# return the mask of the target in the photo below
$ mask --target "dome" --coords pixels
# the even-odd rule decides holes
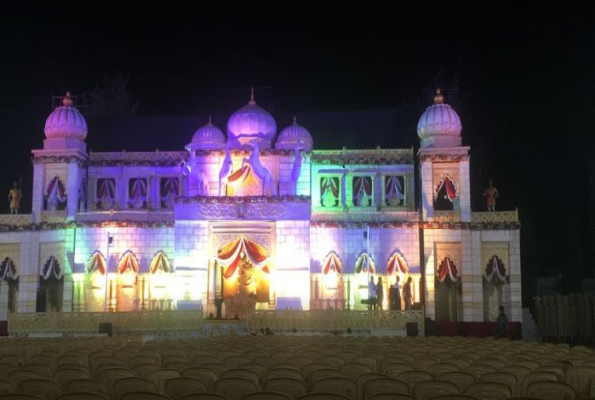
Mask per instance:
[[[191,141],[190,146],[193,150],[202,150],[217,149],[224,148],[226,144],[226,139],[224,134],[219,128],[212,124],[211,118],[210,116],[207,124],[197,130],[193,136]]]
[[[87,135],[87,124],[85,119],[82,115],[76,108],[72,107],[73,103],[70,93],[68,92],[62,101],[62,107],[57,107],[47,118],[44,131],[47,139],[74,139],[84,141]]]
[[[254,99],[254,91],[252,90],[251,98],[248,104],[232,114],[228,121],[227,130],[229,141],[233,147],[241,147],[249,144],[249,142],[255,139],[260,139],[260,148],[270,148],[276,132],[276,123],[274,119],[268,112],[257,105]]]
[[[305,128],[297,124],[296,116],[294,117],[293,124],[283,129],[280,133],[276,142],[275,147],[278,149],[295,149],[297,145],[302,150],[311,151],[313,147],[313,140],[308,130]]]
[[[462,125],[459,116],[452,107],[444,103],[444,99],[439,88],[434,98],[434,104],[426,109],[418,121],[417,132],[420,139],[422,148],[443,147],[456,147],[461,145],[461,137]]]

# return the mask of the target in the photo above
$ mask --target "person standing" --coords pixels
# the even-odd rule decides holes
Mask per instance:
[[[376,289],[376,285],[375,285],[373,276],[370,276],[370,281],[368,285],[368,309],[370,310],[375,309],[376,305],[377,298]]]
[[[401,302],[400,283],[400,277],[401,276],[397,275],[396,280],[394,287],[396,291],[395,300],[396,304],[395,305],[395,310],[401,310]]]
[[[376,287],[377,307],[380,310],[384,309],[383,308],[383,299],[384,295],[383,294],[383,290],[382,277],[378,277],[378,282]]]
[[[508,336],[508,319],[505,313],[504,312],[505,308],[501,305],[499,308],[499,315],[496,322],[497,326],[496,328],[496,332],[495,336],[498,338],[507,338]]]
[[[13,189],[10,190],[8,198],[10,203],[10,213],[13,214],[17,214],[19,213],[20,203],[22,196],[21,190],[17,187],[17,182],[13,182]]]
[[[405,310],[409,310],[412,309],[412,292],[411,285],[412,279],[410,276],[403,288],[403,296],[405,304]]]

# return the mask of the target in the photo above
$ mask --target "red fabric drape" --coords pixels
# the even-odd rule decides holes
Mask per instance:
[[[106,263],[104,258],[99,252],[95,252],[88,261],[86,271],[87,269],[87,273],[91,273],[97,270],[103,275],[105,275],[106,267]]]
[[[246,179],[250,172],[250,167],[247,165],[242,168],[234,172],[230,175],[228,179],[228,183],[232,183],[242,182]]]
[[[387,200],[393,197],[393,196],[398,198],[400,200],[404,200],[404,191],[402,186],[397,176],[387,176],[385,182],[385,196]]]
[[[388,262],[387,265],[387,273],[389,276],[396,272],[400,271],[401,273],[405,273],[408,271],[408,267],[405,261],[401,255],[397,253],[395,253],[390,257]]]
[[[321,197],[325,197],[329,189],[330,191],[331,189],[332,195],[333,195],[335,199],[337,199],[339,195],[339,191],[338,184],[337,185],[338,178],[326,177],[322,179],[321,196]]]
[[[66,199],[66,192],[64,186],[62,182],[58,177],[54,177],[49,183],[46,191],[46,195],[49,199],[57,195],[57,199],[61,202],[64,202]]]
[[[162,269],[162,271],[167,273],[170,272],[170,266],[169,261],[163,252],[159,252],[153,259],[150,265],[150,270],[151,274],[155,274],[159,269]]]
[[[458,195],[456,187],[453,181],[449,176],[445,175],[439,182],[437,186],[436,187],[436,193],[437,193],[441,190],[444,185],[445,185],[448,198],[452,203],[455,200]]]
[[[375,269],[374,260],[365,253],[364,253],[360,255],[356,261],[355,269],[355,273],[367,273],[369,268],[371,274],[375,273]]]
[[[354,177],[354,188],[353,192],[356,197],[361,192],[367,196],[370,197],[372,194],[372,189],[371,178],[369,177]]]
[[[456,265],[450,256],[446,256],[441,263],[438,270],[438,278],[440,282],[444,281],[447,275],[448,275],[453,282],[456,282],[458,279],[458,270]]]
[[[138,261],[136,259],[132,253],[128,252],[126,253],[125,253],[123,257],[122,257],[118,266],[118,273],[123,273],[128,270],[130,270],[135,273],[138,273],[139,269]]]
[[[168,201],[172,197],[179,197],[179,182],[178,178],[164,178],[162,183],[161,194],[161,201]]]
[[[498,256],[494,255],[488,262],[485,269],[486,277],[489,280],[493,279],[494,275],[501,281],[506,281],[506,270],[503,262]]]
[[[228,247],[227,251],[218,253],[216,261],[225,268],[223,272],[224,278],[228,279],[232,277],[236,271],[242,256],[242,253],[244,253],[253,266],[261,269],[266,273],[270,273],[267,265],[268,261],[268,257],[264,248],[256,243],[243,238],[233,240]]]
[[[107,200],[112,201],[115,199],[115,179],[99,179],[97,183],[97,196],[96,200],[99,201]]]
[[[330,253],[329,253],[325,259],[322,264],[322,271],[325,275],[329,273],[332,267],[337,273],[342,274],[343,270],[342,262],[341,261],[336,253],[332,252]]]
[[[147,197],[147,184],[146,179],[142,178],[132,179],[130,193],[129,198],[130,202],[134,203],[137,201],[146,201]]]

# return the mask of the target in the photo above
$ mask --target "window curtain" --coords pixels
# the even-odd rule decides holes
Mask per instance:
[[[354,196],[364,195],[368,197],[372,197],[372,179],[369,177],[353,177],[353,186],[354,184],[353,190]]]
[[[131,179],[129,198],[131,204],[135,204],[139,202],[143,202],[147,200],[147,180],[143,178]]]
[[[151,274],[155,274],[156,272],[160,270],[167,273],[171,272],[170,264],[169,261],[163,252],[159,252],[153,259],[151,262],[150,269]]]
[[[178,178],[165,178],[161,180],[161,201],[166,202],[170,201],[170,199],[175,198],[179,196],[179,182]]]
[[[59,202],[63,203],[67,200],[66,192],[64,186],[62,182],[58,177],[54,177],[49,183],[46,190],[46,195],[48,199],[57,198]]]
[[[87,273],[92,273],[96,271],[98,271],[103,275],[105,275],[106,269],[106,261],[102,255],[98,252],[95,252],[91,257],[88,262],[86,266],[86,269]]]
[[[446,256],[442,261],[438,269],[438,278],[439,282],[443,282],[448,274],[452,282],[457,282],[458,278],[458,271],[457,267],[455,263],[450,256]]]
[[[401,202],[404,198],[404,191],[403,186],[400,181],[399,177],[395,176],[387,176],[385,180],[385,199],[389,200],[395,197]]]
[[[371,274],[375,273],[375,264],[374,260],[370,257],[369,257],[367,253],[362,253],[358,258],[356,261],[355,268],[355,273],[368,273],[368,269]]]
[[[458,195],[456,187],[454,183],[450,177],[446,175],[439,181],[439,182],[437,186],[436,185],[435,193],[438,193],[444,187],[446,188],[446,192],[449,200],[451,201],[449,202],[454,202]]]
[[[52,274],[56,279],[61,279],[63,276],[63,270],[60,266],[55,258],[52,255],[43,267],[40,275],[43,280],[47,280],[51,278]]]
[[[130,252],[126,252],[122,257],[120,261],[117,269],[118,273],[123,273],[127,271],[131,271],[138,274],[139,268],[138,262],[135,256]]]
[[[16,279],[18,278],[16,267],[14,263],[11,259],[7,257],[4,260],[0,265],[0,282],[5,280]]]
[[[338,199],[339,193],[338,182],[338,178],[326,177],[322,178],[321,191],[321,197],[324,198],[330,190],[332,194],[335,199]]]
[[[498,256],[494,255],[488,262],[485,269],[486,279],[489,281],[495,278],[502,282],[506,281],[506,270],[504,265],[502,261]]]
[[[335,252],[330,252],[325,258],[322,264],[322,271],[324,275],[328,274],[332,270],[340,274],[344,273],[343,272],[343,268],[342,263],[338,256]]]
[[[394,253],[389,259],[387,265],[387,273],[389,276],[396,272],[405,273],[408,271],[408,265],[400,254]]]
[[[221,266],[225,268],[223,274],[224,278],[228,279],[233,276],[243,255],[245,255],[254,267],[262,269],[265,273],[269,273],[269,270],[267,266],[269,259],[264,248],[256,243],[243,238],[233,240],[230,245],[219,251],[216,257],[216,260]]]
[[[96,198],[96,202],[101,202],[107,200],[113,202],[115,198],[115,179],[98,179],[97,184]]]

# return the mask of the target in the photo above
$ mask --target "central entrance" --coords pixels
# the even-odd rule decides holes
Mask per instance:
[[[212,290],[209,294],[209,302],[215,304],[218,300],[223,303],[222,317],[244,319],[249,311],[257,309],[275,309],[275,294],[272,283],[274,230],[270,223],[254,225],[240,222],[232,225],[227,223],[213,224],[211,231],[213,253],[212,257],[211,286]]]

